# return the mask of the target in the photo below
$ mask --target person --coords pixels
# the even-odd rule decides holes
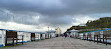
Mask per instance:
[[[56,36],[57,37],[59,37],[58,33]]]
[[[64,33],[65,39],[67,37],[67,33],[66,32]]]

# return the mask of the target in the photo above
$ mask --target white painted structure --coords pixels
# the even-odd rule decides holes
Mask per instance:
[[[83,39],[83,33],[80,33],[79,36],[80,39]]]
[[[17,34],[19,39],[23,38],[22,37],[21,35],[25,36],[24,37],[23,39],[24,41],[22,42],[30,42],[31,41],[30,36],[31,36],[30,33],[22,31],[17,31]],[[5,46],[6,34],[6,30],[4,29],[0,29],[0,47],[1,47]],[[8,39],[7,42],[8,43],[12,43],[12,40]],[[7,30],[10,31],[15,31],[17,30]],[[21,42],[22,40],[18,40],[18,42]],[[16,41],[13,42],[16,43]]]
[[[78,31],[79,32],[78,30],[72,29],[74,30],[70,30],[70,36],[75,37],[75,38],[79,37]]]
[[[45,39],[45,34],[42,34],[40,35],[41,39]]]
[[[21,39],[22,37],[18,35],[23,35],[24,36],[23,39],[24,44],[26,42],[30,42],[31,40],[31,36],[30,38],[31,35],[32,34],[24,31],[19,31],[18,33],[17,31],[18,37],[19,38]],[[19,40],[20,43],[22,40]]]
[[[62,35],[62,30],[58,27],[59,28],[55,29],[55,34],[59,36],[60,36],[61,33]]]
[[[55,32],[57,31],[53,30],[48,30],[50,31],[47,31],[48,36],[51,38],[52,38],[56,37]]]
[[[0,29],[0,47],[5,46],[5,38],[6,30],[2,29]]]
[[[37,38],[34,39],[39,40],[40,40],[40,34],[39,33],[35,33],[35,37]]]
[[[16,31],[17,33],[18,39],[22,39],[22,36],[24,36],[23,39],[23,43],[30,42],[31,40],[31,34],[32,32],[21,31],[11,30],[7,30],[8,31]],[[6,38],[6,29],[0,29],[0,47],[1,47],[5,46],[5,42]],[[45,39],[46,32],[44,33],[38,33],[34,32],[35,34],[36,39],[35,37],[36,40]],[[10,43],[12,43],[12,38],[10,39],[9,37],[7,41],[8,45]],[[22,42],[22,40],[18,40],[18,42]],[[49,34],[51,35],[49,37],[53,36],[53,34]],[[16,41],[13,42],[16,43]],[[41,35],[42,35],[42,36],[41,37]]]
[[[51,33],[51,37],[53,38],[56,37],[55,33]]]
[[[48,39],[50,35],[47,33],[45,35],[46,40],[47,39]]]

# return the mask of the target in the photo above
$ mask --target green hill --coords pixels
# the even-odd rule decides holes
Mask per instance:
[[[97,19],[99,20],[89,21],[85,24],[87,26],[73,26],[68,29],[67,28],[67,32],[70,30],[74,29],[78,30],[83,29],[91,29],[104,28],[111,28],[111,17],[105,17],[101,18]]]
[[[89,20],[86,24],[87,27],[94,28],[111,28],[111,17],[103,17],[105,18],[101,18],[97,20],[91,21],[89,23]]]

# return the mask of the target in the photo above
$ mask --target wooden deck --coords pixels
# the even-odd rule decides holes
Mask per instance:
[[[1,49],[111,49],[111,45],[107,45],[107,47],[105,44],[97,43],[99,44],[92,42],[83,40],[70,38],[58,37],[56,38],[48,39],[35,42],[33,42],[25,43],[24,45],[20,45],[11,47],[4,47],[0,48]]]

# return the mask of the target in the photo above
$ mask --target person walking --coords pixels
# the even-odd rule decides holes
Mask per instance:
[[[66,32],[64,33],[65,39],[67,37],[67,33]]]

